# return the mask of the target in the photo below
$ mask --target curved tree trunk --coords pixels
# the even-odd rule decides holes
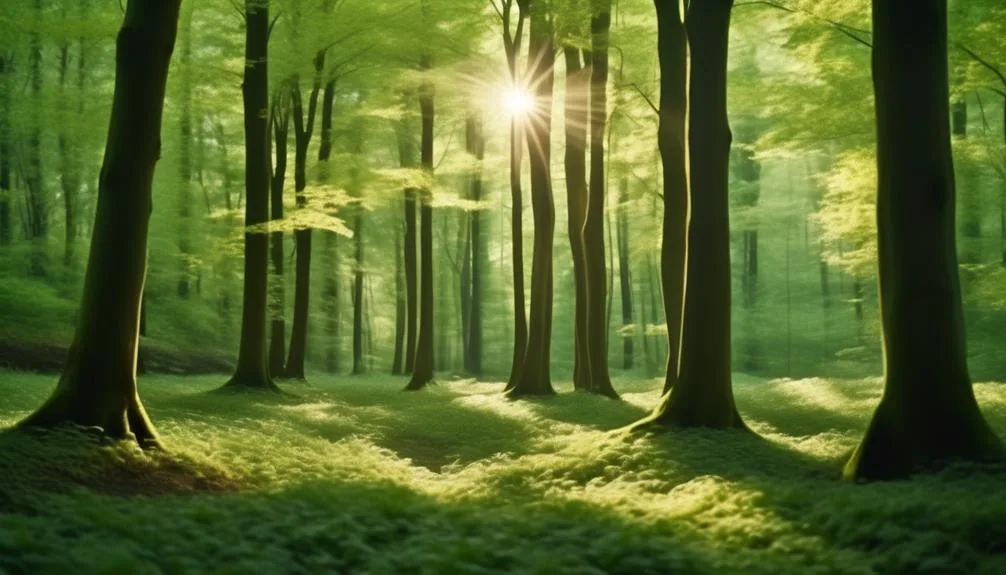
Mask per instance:
[[[532,206],[535,226],[532,268],[530,317],[527,343],[520,373],[507,393],[509,397],[532,395],[554,395],[550,374],[550,357],[553,295],[553,267],[552,254],[555,216],[551,182],[550,164],[551,148],[550,140],[554,71],[554,56],[553,29],[546,10],[547,5],[540,0],[528,0],[531,24],[529,40],[530,59],[534,64],[530,78],[536,94],[535,109],[527,131],[531,177]]]
[[[692,70],[689,103],[689,138],[690,182],[687,268],[681,353],[678,380],[654,413],[636,426],[651,424],[681,427],[745,428],[733,401],[731,369],[731,286],[728,184],[731,136],[726,107],[727,61],[730,16],[733,0],[694,0],[689,7],[686,26],[691,52]]]
[[[888,479],[905,477],[918,469],[954,458],[979,459],[1002,455],[1005,448],[979,412],[968,373],[955,234],[955,186],[948,121],[947,0],[920,0],[910,3],[893,0],[874,0],[872,63],[876,105],[878,188],[877,203],[879,278],[885,365],[885,392],[863,440],[844,469],[847,479]]]
[[[236,371],[226,386],[278,390],[268,372],[265,349],[268,269],[268,234],[249,228],[267,223],[269,215],[269,187],[271,179],[271,163],[268,133],[268,75],[267,71],[269,19],[268,12],[268,0],[246,0],[246,61],[250,63],[245,69],[242,87],[244,103],[246,200],[245,217],[245,253],[244,292],[241,339]]]
[[[43,406],[19,424],[23,427],[49,427],[65,423],[100,428],[105,435],[119,439],[135,439],[143,447],[157,447],[157,436],[139,398],[135,376],[141,301],[146,270],[148,226],[152,205],[151,188],[160,146],[160,134],[167,74],[177,28],[180,0],[129,0],[116,48],[116,76],[111,120],[99,186],[98,202],[81,309],[73,344],[57,388]]]
[[[564,156],[567,195],[568,229],[573,260],[575,310],[574,325],[574,344],[575,348],[573,381],[575,390],[589,390],[589,375],[587,361],[587,328],[586,324],[587,304],[583,227],[586,215],[588,193],[586,171],[587,126],[589,121],[589,108],[590,66],[581,66],[579,50],[567,45],[564,49],[566,68],[566,92],[564,105],[566,150]]]
[[[660,270],[663,304],[667,333],[667,355],[664,394],[668,393],[677,381],[684,291],[687,229],[688,187],[686,164],[687,74],[687,37],[678,0],[654,0],[658,24],[658,50],[660,65],[660,121],[658,137],[663,173],[663,214]]]

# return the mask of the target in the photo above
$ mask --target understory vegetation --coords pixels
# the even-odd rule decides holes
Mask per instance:
[[[861,437],[882,390],[881,380],[764,380],[737,375],[733,390],[746,423],[757,433],[683,430],[657,436],[629,435],[618,431],[649,411],[658,400],[662,380],[615,380],[624,402],[571,391],[571,384],[557,383],[558,396],[534,401],[509,402],[500,393],[501,383],[443,382],[418,395],[402,393],[399,379],[376,377],[335,379],[314,373],[310,385],[288,383],[282,395],[220,392],[221,376],[140,378],[145,402],[168,450],[144,452],[131,443],[106,443],[87,429],[5,433],[0,438],[0,573],[550,573],[985,573],[1006,573],[1006,468],[953,466],[908,482],[855,485],[837,480],[842,466]],[[51,389],[52,377],[10,372],[0,374],[0,428],[9,428],[36,407]],[[973,388],[986,417],[999,434],[1006,430],[1006,386],[982,382]]]

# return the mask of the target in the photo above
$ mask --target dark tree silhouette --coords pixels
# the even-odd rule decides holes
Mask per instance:
[[[910,3],[893,0],[874,0],[872,60],[876,111],[878,184],[877,204],[879,279],[885,365],[883,396],[863,440],[844,469],[847,479],[890,479],[904,477],[921,468],[954,458],[979,460],[1003,455],[1005,448],[979,412],[968,372],[955,235],[955,183],[950,139],[947,49],[947,0],[920,0]]]

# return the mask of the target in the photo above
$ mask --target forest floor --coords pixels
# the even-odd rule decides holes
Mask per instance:
[[[500,396],[500,384],[448,382],[420,393],[402,393],[403,379],[332,377],[315,375],[311,385],[286,384],[287,397],[213,392],[226,377],[143,377],[140,389],[169,451],[151,455],[125,445],[100,445],[65,432],[0,434],[0,573],[426,573],[656,574],[701,573],[1006,573],[1006,472],[959,467],[908,482],[852,486],[839,480],[840,468],[861,435],[880,393],[878,380],[756,380],[738,375],[735,392],[742,414],[763,439],[737,432],[690,431],[645,438],[610,432],[636,420],[658,401],[658,381],[615,381],[625,401],[571,393],[568,384],[552,399],[511,402]],[[0,428],[11,426],[45,398],[55,378],[3,371],[0,375]],[[976,393],[995,429],[1006,436],[1006,384],[976,384]]]

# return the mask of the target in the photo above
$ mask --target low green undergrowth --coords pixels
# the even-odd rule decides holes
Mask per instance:
[[[126,445],[105,445],[85,432],[9,433],[0,436],[0,573],[685,573],[1006,573],[1006,473],[960,467],[909,482],[852,486],[838,480],[841,466],[863,431],[880,391],[878,381],[784,380],[766,382],[738,376],[736,391],[741,413],[762,438],[735,432],[687,431],[656,437],[627,436],[615,431],[646,413],[657,401],[658,381],[617,381],[624,402],[571,392],[567,384],[556,398],[513,402],[500,396],[501,384],[446,382],[420,393],[402,393],[404,381],[388,378],[332,378],[316,374],[309,385],[285,384],[286,396],[213,392],[226,377],[154,377],[141,380],[141,392],[169,451],[150,454]],[[0,375],[0,428],[12,425],[42,401],[54,382],[52,377],[10,373]],[[986,414],[998,432],[1006,434],[1006,386],[988,383],[975,386]]]

